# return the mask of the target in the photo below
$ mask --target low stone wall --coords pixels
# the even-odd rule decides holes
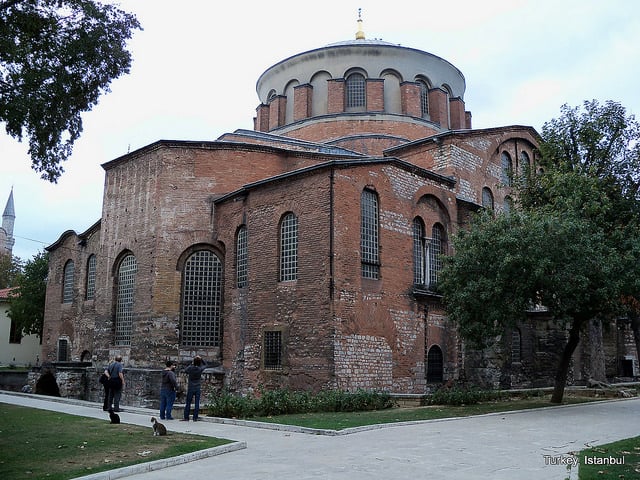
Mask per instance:
[[[0,390],[15,391],[22,391],[23,387],[28,384],[28,376],[29,372],[26,370],[18,371],[8,370],[0,371]]]
[[[29,372],[25,374],[25,381],[21,386],[27,383],[33,392],[56,396],[55,392],[38,391],[37,385],[43,376],[52,374],[60,396],[102,403],[104,398],[104,388],[99,382],[99,378],[103,371],[103,367],[83,362],[65,362],[48,364],[34,368]],[[129,406],[149,408],[159,408],[159,401],[162,369],[124,368],[125,384],[120,402],[122,406]],[[209,394],[222,388],[224,375],[221,369],[206,369],[202,376],[202,391],[201,404],[204,405]],[[187,375],[177,372],[178,384],[178,395],[176,403],[184,403],[187,386]]]

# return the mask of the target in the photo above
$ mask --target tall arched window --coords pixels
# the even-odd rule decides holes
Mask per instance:
[[[87,263],[86,293],[85,297],[87,301],[94,299],[95,293],[96,271],[96,258],[95,253],[89,256]]]
[[[414,259],[414,285],[425,285],[426,251],[426,239],[424,223],[421,218],[415,218],[413,222]]]
[[[513,199],[509,196],[505,196],[503,209],[505,214],[510,214],[513,208]]]
[[[379,270],[380,266],[379,253],[379,235],[378,212],[378,198],[376,193],[368,188],[362,191],[361,200],[361,270],[363,278],[375,279],[379,279]]]
[[[501,157],[501,181],[503,185],[507,186],[511,186],[511,184],[513,173],[513,166],[511,156],[506,152],[502,152]]]
[[[75,267],[73,260],[68,260],[64,266],[63,277],[63,286],[62,303],[71,303],[73,300],[74,274]]]
[[[429,87],[427,83],[423,80],[418,80],[418,84],[420,88],[420,95],[421,115],[423,118],[429,116],[429,106],[428,95]]]
[[[530,160],[529,156],[526,151],[521,151],[519,158],[520,164],[520,170],[521,174],[523,174],[527,172],[531,165],[530,164]]]
[[[438,282],[439,275],[442,268],[442,257],[445,252],[445,234],[443,226],[439,224],[435,224],[432,228],[432,235],[429,247],[429,290],[436,290]]]
[[[482,190],[482,206],[486,209],[493,210],[494,208],[494,204],[493,195],[491,191],[488,187],[484,187]]]
[[[345,84],[345,107],[348,109],[364,109],[366,106],[366,84],[364,75],[360,73],[352,73],[347,78]]]
[[[297,280],[298,264],[298,258],[297,254],[298,248],[298,221],[296,216],[292,212],[283,216],[280,226],[280,268],[279,281],[290,281]]]
[[[115,345],[120,346],[127,346],[131,345],[132,322],[133,316],[135,282],[137,270],[137,263],[135,255],[129,254],[122,259],[118,268],[117,281],[118,279],[116,301],[115,330]]]
[[[237,286],[239,288],[246,287],[248,279],[248,249],[247,228],[243,226],[238,229],[236,243],[236,264]]]
[[[183,272],[182,303],[181,342],[184,347],[213,347],[220,346],[222,335],[222,284],[223,280],[222,271],[222,262],[214,253],[208,250],[199,250],[189,256],[185,263]]]

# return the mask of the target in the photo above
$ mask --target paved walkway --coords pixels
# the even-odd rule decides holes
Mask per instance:
[[[600,444],[640,435],[640,398],[517,412],[371,428],[346,435],[330,436],[216,423],[211,421],[191,422],[165,422],[171,431],[189,432],[231,439],[247,443],[238,443],[236,451],[150,472],[128,476],[128,480],[163,480],[213,478],[228,480],[255,480],[346,479],[351,480],[394,479],[422,479],[451,480],[456,479],[529,480],[577,478],[576,468],[569,474],[566,465],[556,464],[570,452],[581,450],[586,445]],[[99,405],[82,401],[0,392],[0,402],[33,407],[98,418],[106,418]],[[148,426],[152,410],[127,407],[120,415],[123,422]],[[115,478],[104,475],[91,478]]]

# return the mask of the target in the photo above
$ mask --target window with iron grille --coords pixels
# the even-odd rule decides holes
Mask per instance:
[[[425,229],[423,221],[419,218],[415,218],[413,222],[414,259],[414,285],[425,285],[425,267],[426,261],[425,256],[426,246]]]
[[[421,113],[422,117],[426,117],[429,113],[428,90],[428,86],[425,81],[419,80],[418,83],[420,87],[420,93]]]
[[[373,191],[366,189],[362,192],[361,201],[361,270],[363,278],[375,279],[379,279],[379,239],[378,216],[378,201],[377,194]]]
[[[115,326],[115,345],[120,346],[127,346],[131,345],[131,340],[134,300],[135,282],[137,270],[137,262],[134,255],[130,254],[123,258],[119,265],[117,278],[118,282],[117,287],[116,305]]]
[[[191,255],[187,260],[184,267],[183,276],[182,307],[182,320],[181,341],[183,346],[190,347],[215,347],[221,345],[222,331],[222,297],[223,289],[222,262],[214,253],[208,250],[200,250]]]
[[[248,252],[247,231],[246,227],[243,226],[238,230],[236,242],[236,264],[237,286],[239,288],[246,287],[248,279]]]
[[[65,362],[69,360],[69,343],[68,339],[59,339],[58,342],[58,356],[57,360],[60,361]]]
[[[491,191],[488,187],[484,187],[482,191],[482,206],[487,209],[492,210],[494,209],[494,203],[493,196]]]
[[[507,186],[511,186],[512,177],[513,173],[513,166],[511,156],[507,152],[503,152],[501,156],[501,180],[502,184]]]
[[[93,253],[89,258],[87,264],[86,294],[86,299],[89,300],[94,299],[95,293],[96,269],[96,257]]]
[[[70,259],[65,265],[64,269],[63,278],[63,294],[62,303],[71,303],[73,300],[74,273],[74,262]]]
[[[430,240],[428,248],[429,262],[429,289],[434,290],[437,288],[439,274],[442,269],[442,256],[445,252],[444,245],[444,228],[439,224],[435,224],[432,228],[432,237]]]
[[[526,173],[527,169],[530,168],[530,159],[528,154],[524,151],[523,150],[520,154],[520,171],[522,174]]]
[[[365,108],[366,104],[366,86],[365,77],[359,73],[353,73],[347,77],[345,85],[345,107],[348,109],[356,109]]]
[[[282,368],[283,347],[282,342],[282,331],[277,330],[275,331],[264,331],[264,345],[263,349],[264,361],[264,370],[281,370]]]
[[[298,265],[298,258],[297,254],[298,246],[298,222],[296,216],[292,213],[288,213],[282,218],[280,232],[280,270],[279,281],[291,281],[297,279]]]
[[[521,332],[517,328],[512,331],[511,351],[512,363],[521,363]]]

